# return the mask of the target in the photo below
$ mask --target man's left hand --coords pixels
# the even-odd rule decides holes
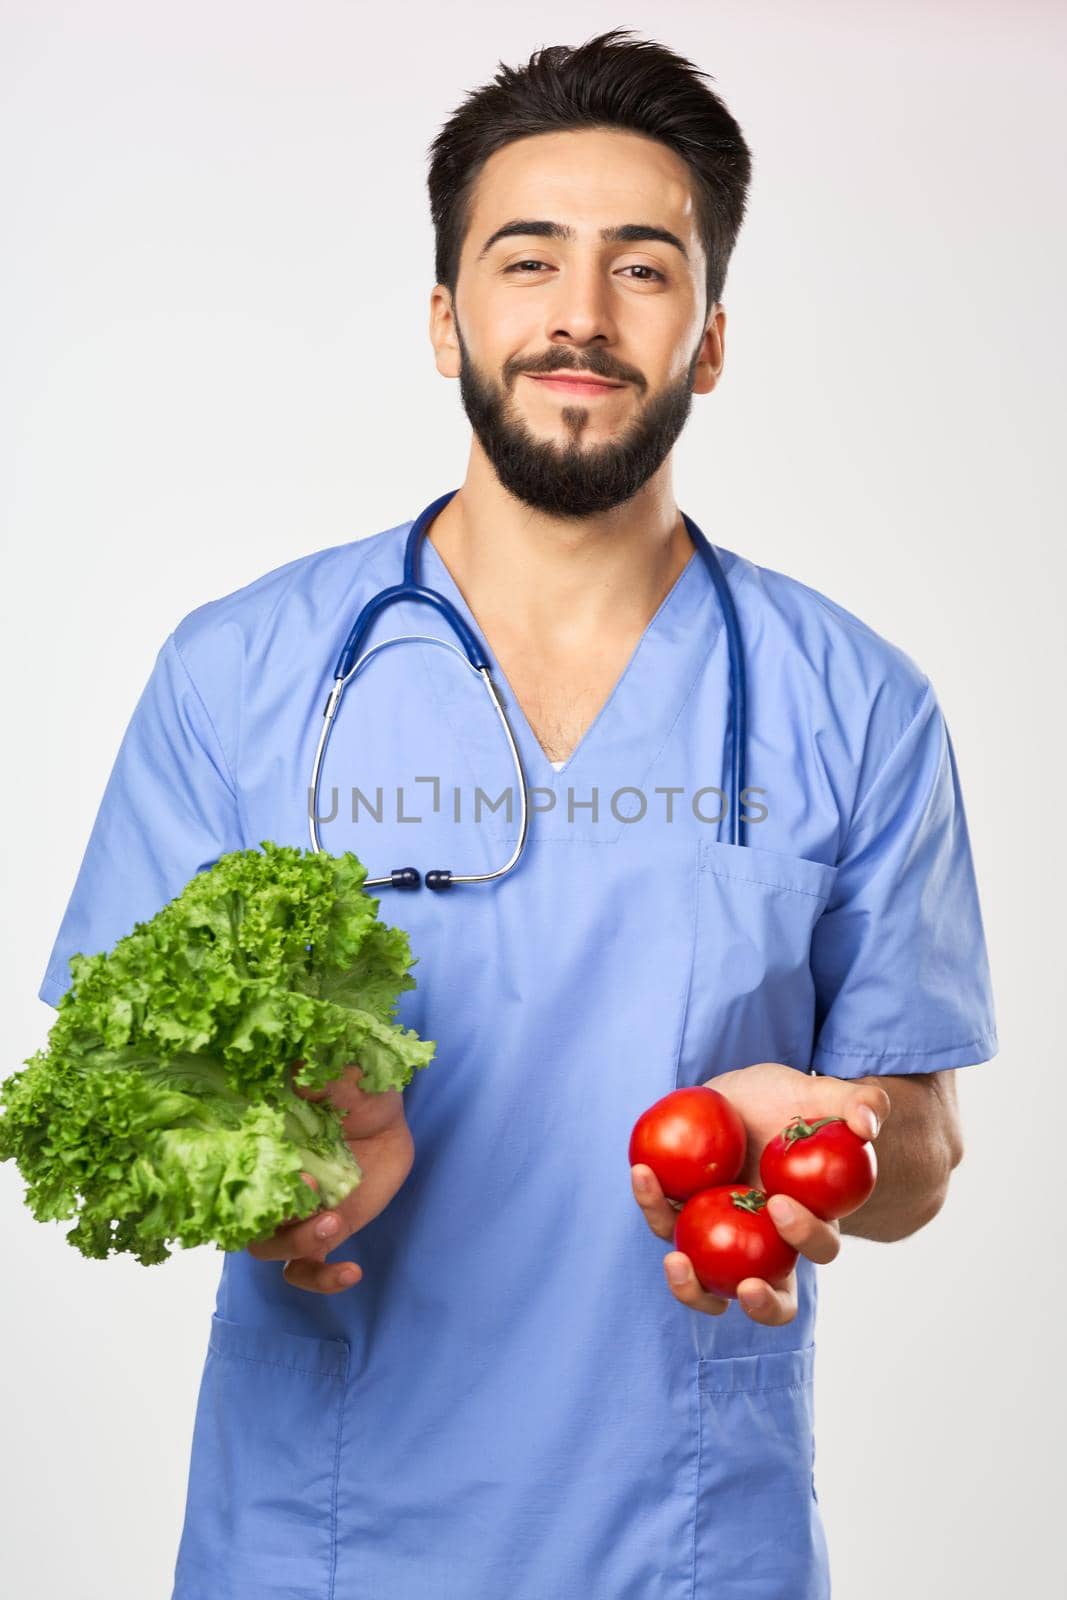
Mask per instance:
[[[706,1084],[724,1094],[741,1114],[748,1138],[745,1163],[738,1181],[760,1187],[759,1160],[765,1146],[798,1113],[808,1120],[841,1115],[857,1136],[873,1140],[892,1107],[887,1092],[874,1084],[855,1084],[831,1076],[810,1075],[777,1063],[760,1063],[714,1076]],[[767,1209],[783,1239],[814,1263],[825,1264],[835,1259],[840,1249],[840,1230],[838,1222],[824,1222],[797,1201],[780,1196],[769,1201]],[[745,1278],[738,1286],[738,1301],[753,1321],[772,1326],[791,1322],[798,1312],[795,1268],[777,1289],[758,1277]],[[635,1196],[653,1233],[673,1241],[676,1216],[682,1204],[667,1200],[651,1168],[636,1164],[631,1170]],[[664,1260],[671,1292],[683,1303],[708,1315],[722,1315],[731,1301],[702,1290],[689,1257],[674,1250]],[[672,1267],[684,1274],[677,1284],[670,1277]],[[638,1177],[648,1180],[647,1191],[639,1188]]]

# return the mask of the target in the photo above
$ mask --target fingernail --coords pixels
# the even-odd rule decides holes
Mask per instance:
[[[774,1222],[787,1224],[795,1219],[797,1214],[794,1207],[784,1195],[774,1195],[768,1201],[768,1209]]]
[[[317,1226],[316,1231],[316,1237],[320,1239],[325,1239],[330,1237],[338,1231],[339,1224],[337,1218],[332,1216],[323,1219]]]
[[[741,1303],[744,1309],[749,1310],[756,1310],[760,1308],[763,1302],[763,1293],[749,1292],[740,1296]]]
[[[877,1136],[879,1124],[877,1118],[871,1107],[863,1107],[861,1111],[861,1120],[864,1124],[867,1130],[867,1137],[872,1140]]]
[[[635,1184],[636,1188],[639,1193],[646,1194],[651,1192],[651,1184],[649,1178],[644,1174],[640,1174],[635,1177]]]
[[[670,1261],[667,1266],[668,1279],[674,1286],[680,1286],[687,1281],[689,1274],[688,1264],[680,1261]]]

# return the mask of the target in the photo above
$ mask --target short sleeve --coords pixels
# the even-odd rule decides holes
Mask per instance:
[[[172,633],[164,642],[120,744],[38,994],[54,1007],[70,983],[69,957],[76,953],[91,955],[110,948],[138,922],[148,920],[196,874],[228,851],[242,847],[236,792],[224,752],[201,695],[191,677]]]
[[[983,1062],[996,1054],[998,1048],[988,959],[963,801],[951,738],[929,681],[917,711],[855,808],[830,898],[812,933],[811,965],[816,995],[814,1071],[840,1077],[931,1072]]]

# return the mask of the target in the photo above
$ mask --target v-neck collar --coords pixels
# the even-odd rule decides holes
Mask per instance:
[[[552,782],[570,775],[581,760],[588,745],[595,741],[599,724],[610,715],[613,701],[621,694],[647,640],[661,616],[671,605],[676,592],[691,580],[690,568],[701,559],[695,548],[644,630],[606,699],[559,770],[555,769],[534,732],[508,679],[450,571],[431,540],[428,532],[421,544],[422,583],[446,595],[475,632],[486,652],[494,684],[504,703],[530,782],[536,776],[538,782]]]
[[[700,552],[695,548],[646,627],[602,707],[559,772],[550,763],[478,623],[443,559],[427,535],[421,542],[419,580],[424,587],[435,589],[451,602],[482,643],[519,751],[530,795],[553,796],[551,808],[530,812],[530,838],[614,842],[627,825],[625,815],[659,758],[690,695],[699,672],[722,634],[722,616],[712,581]],[[515,781],[504,736],[487,700],[481,716],[460,715],[450,700],[451,672],[460,673],[459,664],[441,670],[440,651],[421,645],[426,682],[478,782]],[[517,808],[510,823],[504,816],[480,822],[491,838],[513,842],[518,837]],[[716,545],[723,571],[729,577],[738,557]],[[413,520],[399,528],[401,558]],[[620,790],[628,791],[617,802],[624,816],[613,815],[611,799]],[[437,618],[442,636],[453,637],[447,623]],[[426,611],[420,610],[421,631],[425,631]],[[595,789],[596,809],[587,804]]]

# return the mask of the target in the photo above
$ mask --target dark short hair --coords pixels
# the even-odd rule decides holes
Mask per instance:
[[[751,155],[738,124],[719,97],[698,80],[709,77],[686,59],[653,41],[629,37],[633,30],[618,28],[594,37],[577,48],[559,45],[540,48],[521,68],[501,67],[493,81],[469,93],[429,146],[428,190],[435,237],[435,279],[455,294],[462,245],[469,226],[472,193],[486,159],[506,144],[531,135],[595,127],[624,128],[659,140],[683,158],[692,173],[698,228],[706,256],[708,309],[721,299],[728,265],[744,215],[751,172]]]

